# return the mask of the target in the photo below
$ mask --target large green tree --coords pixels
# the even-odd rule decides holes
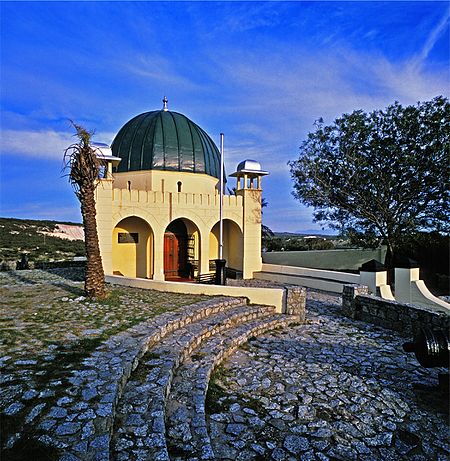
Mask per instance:
[[[97,156],[95,151],[90,144],[92,133],[79,125],[72,123],[76,131],[75,135],[78,139],[78,142],[71,145],[65,150],[64,157],[65,166],[68,171],[69,180],[80,202],[85,236],[85,246],[87,259],[85,281],[85,292],[89,297],[104,298],[106,294],[105,288],[104,273],[99,246],[96,218],[95,195],[95,190],[98,184],[102,163]]]
[[[384,242],[388,248],[385,264],[390,268],[395,258],[396,249],[404,236],[419,230],[449,231],[449,164],[450,134],[450,105],[447,99],[440,96],[430,101],[404,107],[396,102],[383,110],[376,110],[370,113],[359,110],[341,116],[327,127],[321,119],[315,124],[315,131],[311,132],[301,146],[298,160],[289,162],[294,185],[293,195],[304,204],[314,207],[314,220],[338,229],[343,229],[366,242]]]

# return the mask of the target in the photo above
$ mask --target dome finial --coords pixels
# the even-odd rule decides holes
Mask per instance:
[[[165,95],[162,101],[163,103],[163,109],[164,111],[168,111],[168,100],[166,96]]]

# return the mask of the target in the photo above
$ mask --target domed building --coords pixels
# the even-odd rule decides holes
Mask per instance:
[[[117,133],[110,150],[104,145],[96,145],[108,168],[96,191],[98,233],[105,274],[158,280],[183,280],[214,272],[214,261],[219,258],[220,210],[220,152],[211,137],[199,126],[182,114],[168,110],[166,97],[162,110],[146,112],[131,119]],[[223,223],[223,257],[230,272],[249,278],[261,268],[261,177],[268,173],[261,170],[258,162],[247,160],[240,163],[236,172],[231,175],[237,178],[236,195],[223,195],[222,207]]]

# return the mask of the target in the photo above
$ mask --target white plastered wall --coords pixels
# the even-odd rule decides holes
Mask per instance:
[[[438,298],[431,293],[426,286],[422,279],[420,281],[420,272],[419,268],[395,268],[395,299],[400,302],[422,305],[438,309],[450,313],[450,304]]]

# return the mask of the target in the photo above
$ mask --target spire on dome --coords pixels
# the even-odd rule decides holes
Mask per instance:
[[[168,100],[166,96],[165,95],[162,101],[163,103],[163,109],[164,111],[168,111]]]

